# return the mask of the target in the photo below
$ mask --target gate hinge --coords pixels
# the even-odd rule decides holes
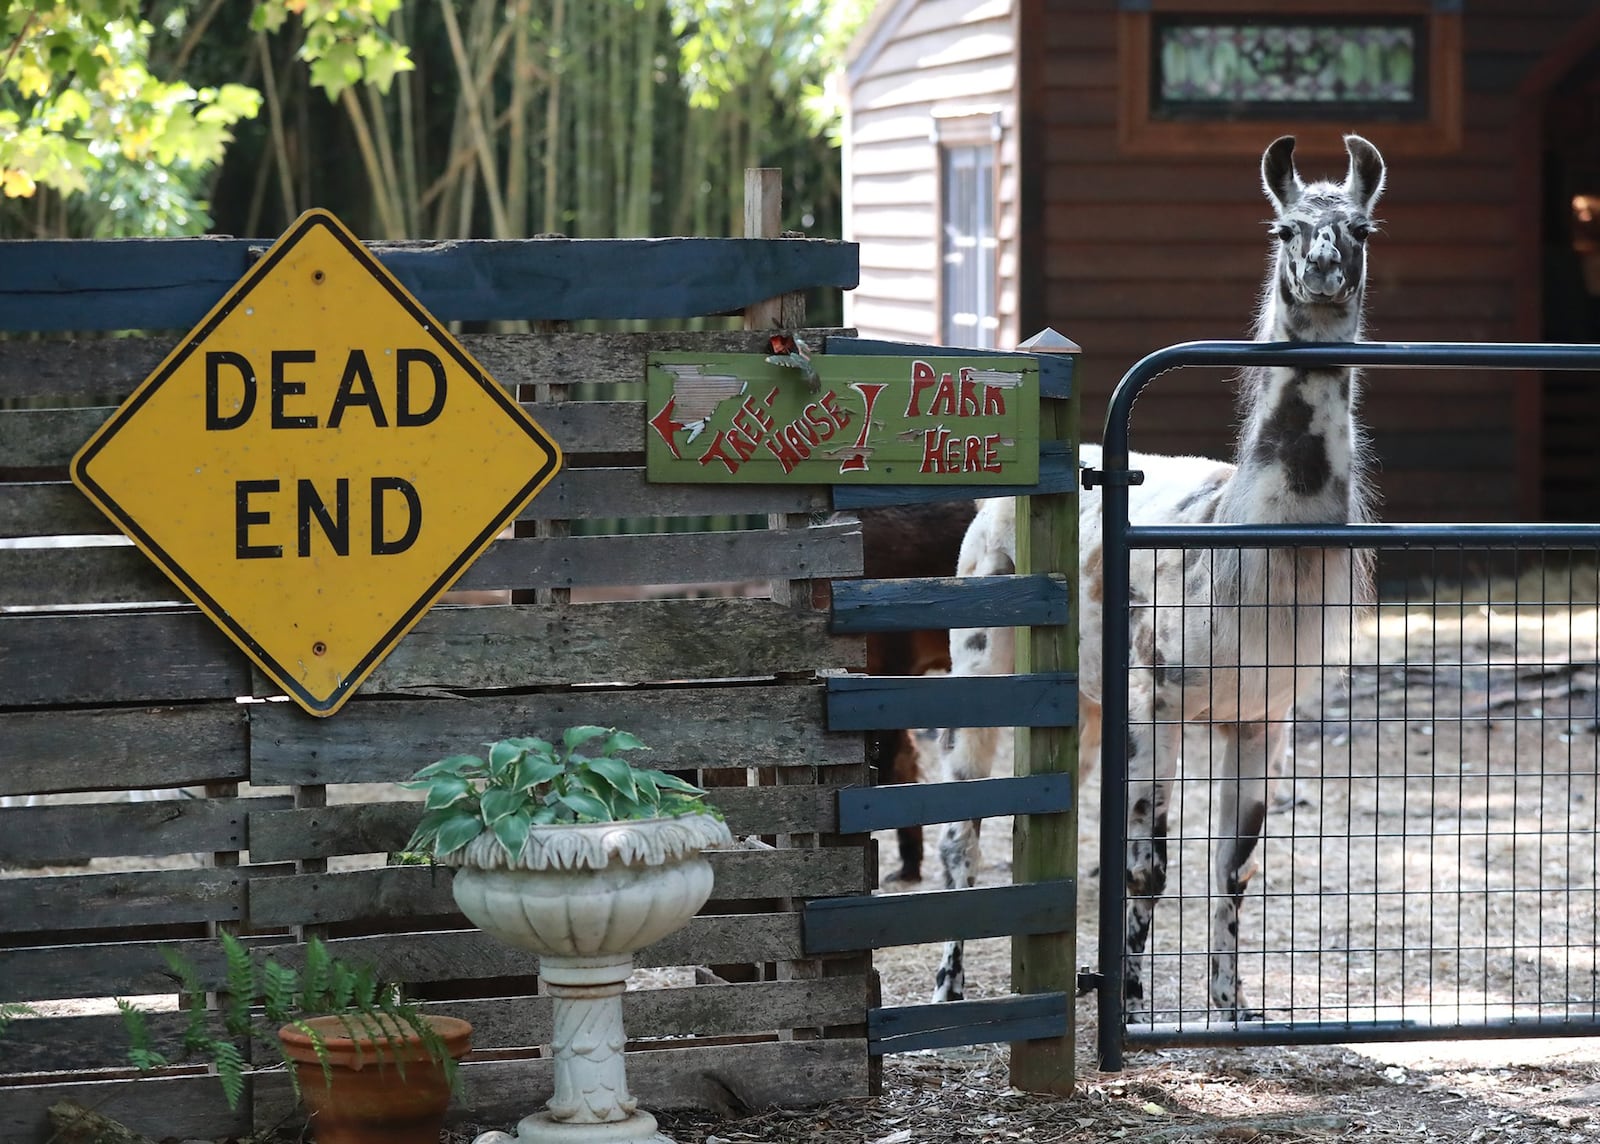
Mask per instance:
[[[1104,983],[1104,976],[1097,970],[1082,967],[1078,972],[1076,978],[1076,996],[1080,998],[1098,992]]]
[[[1134,486],[1144,484],[1144,472],[1136,470],[1107,472],[1107,471],[1086,467],[1081,472],[1082,486],[1086,489],[1091,489],[1097,486],[1114,485]]]

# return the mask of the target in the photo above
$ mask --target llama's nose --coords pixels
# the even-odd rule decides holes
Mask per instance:
[[[1327,273],[1339,265],[1341,259],[1337,246],[1327,243],[1321,243],[1310,252],[1310,260],[1314,268],[1320,272]]]

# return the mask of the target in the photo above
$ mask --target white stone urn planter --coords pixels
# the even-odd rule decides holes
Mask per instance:
[[[732,845],[726,823],[707,813],[673,818],[535,826],[515,859],[488,832],[438,860],[456,868],[452,893],[466,917],[489,935],[540,956],[539,971],[554,1005],[553,1045],[555,1090],[545,1110],[522,1118],[515,1137],[499,1131],[480,1135],[475,1144],[623,1144],[643,1141],[670,1144],[649,1113],[638,1109],[626,1086],[621,998],[633,966],[633,953],[683,927],[709,898],[714,877],[703,850]]]

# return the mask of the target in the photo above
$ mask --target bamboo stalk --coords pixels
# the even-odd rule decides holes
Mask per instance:
[[[484,182],[484,188],[490,211],[492,228],[496,237],[507,237],[508,223],[490,142],[483,118],[477,83],[465,48],[452,3],[444,3],[439,6],[451,52],[461,83],[460,90],[468,127],[473,139],[479,159],[478,168]]]
[[[269,112],[269,130],[272,141],[274,160],[278,170],[278,181],[286,222],[297,217],[291,167],[288,155],[277,76],[272,60],[270,47],[265,32],[258,32],[256,36],[257,48],[263,75],[263,88]]]
[[[559,215],[558,179],[563,137],[561,116],[565,53],[565,0],[553,0],[549,51],[550,67],[549,91],[546,102],[545,133],[543,224],[541,230],[545,233],[556,232]]]
[[[402,238],[398,221],[392,212],[392,204],[383,184],[383,172],[364,111],[353,87],[345,87],[341,93],[341,102],[351,121],[381,229],[385,238]]]

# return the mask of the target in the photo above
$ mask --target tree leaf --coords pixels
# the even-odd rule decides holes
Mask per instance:
[[[626,761],[619,759],[606,757],[591,760],[590,765],[592,771],[601,777],[615,789],[631,800],[638,798],[638,787],[634,777],[634,770]]]
[[[440,824],[434,849],[437,855],[449,854],[469,843],[484,831],[484,825],[478,814],[457,813]]]
[[[611,729],[592,725],[582,725],[571,727],[566,729],[563,735],[564,748],[569,755],[579,746],[596,738],[608,735]]]
[[[481,798],[481,817],[484,822],[491,826],[508,815],[522,811],[527,801],[526,796],[521,792],[509,790],[492,789],[485,792]]]

